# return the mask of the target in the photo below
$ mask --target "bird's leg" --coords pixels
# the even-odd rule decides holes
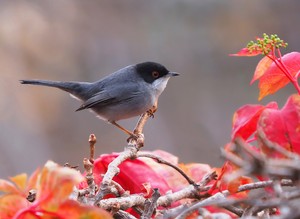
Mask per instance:
[[[123,127],[114,121],[110,121],[111,124],[114,125],[121,130],[127,134],[133,137],[136,135],[132,132]]]
[[[127,140],[128,143],[131,138],[137,139],[139,135],[141,135],[143,131],[143,129],[149,117],[154,117],[154,113],[155,113],[157,109],[157,105],[156,103],[153,107],[146,112],[141,115],[133,132],[130,131],[120,125],[114,121],[110,121],[110,123],[114,125],[124,132],[130,136]]]

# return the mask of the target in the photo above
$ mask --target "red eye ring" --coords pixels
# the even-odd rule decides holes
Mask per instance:
[[[159,72],[155,71],[152,72],[152,77],[154,78],[158,78],[159,76]]]

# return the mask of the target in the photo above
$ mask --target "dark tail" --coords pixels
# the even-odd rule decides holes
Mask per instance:
[[[39,85],[44,86],[53,87],[58,88],[67,92],[80,99],[85,100],[86,98],[86,89],[87,91],[90,84],[91,83],[83,82],[63,82],[57,81],[39,80],[20,80],[20,83],[23,84]]]

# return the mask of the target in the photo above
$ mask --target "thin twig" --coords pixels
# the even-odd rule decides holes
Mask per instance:
[[[175,165],[171,163],[156,155],[142,152],[143,153],[138,153],[137,157],[145,157],[150,158],[155,160],[159,163],[164,164],[171,167],[181,174],[188,182],[188,183],[193,185],[196,186],[198,185],[188,176],[178,167]]]
[[[210,205],[227,206],[231,205],[237,201],[238,200],[228,200],[226,197],[231,194],[228,190],[225,190],[214,195],[197,203],[189,208],[176,217],[176,219],[183,219],[196,210],[201,207],[207,206]],[[247,191],[255,189],[268,187],[272,185],[273,185],[274,181],[261,181],[263,182],[258,182],[246,184],[239,187],[238,192]],[[282,180],[280,185],[287,186],[292,186],[293,182],[290,180]],[[299,195],[297,194],[292,197]],[[235,213],[237,212],[232,212]]]
[[[143,129],[147,121],[151,116],[147,111],[146,113],[142,114],[139,119],[137,123],[133,133],[137,135],[138,135],[143,133]]]
[[[206,186],[211,180],[215,179],[215,172],[211,172],[213,173],[206,174],[203,178],[198,184],[198,185],[197,189],[194,185],[189,185],[189,186],[182,189],[176,192],[167,194],[163,196],[161,196],[158,200],[158,206],[162,206],[166,207],[171,205],[174,202],[187,198],[199,198],[199,192],[208,191],[210,188],[210,186]]]
[[[191,206],[192,203],[185,203],[183,204],[173,208],[164,209],[162,210],[158,210],[158,211],[155,216],[155,219],[171,219],[177,216],[178,215],[190,206]]]
[[[134,194],[127,197],[123,197],[104,199],[100,200],[98,204],[99,207],[107,210],[111,210],[112,206],[118,206],[119,209],[123,209],[124,210],[130,208],[134,206],[139,206],[139,205],[143,206],[145,202],[146,199],[140,194]]]
[[[296,159],[300,160],[300,156],[297,154],[289,151],[285,149],[285,148],[278,144],[267,139],[266,135],[265,134],[261,128],[260,127],[257,131],[257,134],[258,138],[263,144],[271,149],[275,150],[283,155],[288,158],[292,159]]]
[[[123,219],[138,219],[129,213],[125,211],[121,210],[120,210],[118,211],[115,213],[114,212],[114,216],[113,214],[114,218]]]
[[[89,141],[88,139],[90,146],[90,156],[89,160],[93,163],[94,162],[95,146],[95,145],[97,141],[96,136],[93,134],[92,133],[89,137]]]
[[[155,211],[158,198],[160,197],[160,193],[159,193],[158,189],[154,189],[153,194],[151,198],[146,200],[145,203],[144,207],[144,211],[141,217],[141,219],[150,219],[153,214],[154,210]]]

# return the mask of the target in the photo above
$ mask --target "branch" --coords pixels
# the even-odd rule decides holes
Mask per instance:
[[[134,194],[127,197],[123,197],[104,199],[100,200],[98,204],[99,207],[107,210],[111,210],[112,208],[117,206],[119,208],[117,209],[121,209],[125,210],[134,206],[138,206],[139,205],[143,206],[146,200],[143,196],[144,195]]]
[[[90,159],[89,157],[90,162],[92,162],[93,164],[94,160],[95,148],[96,141],[97,143],[96,136],[93,134],[92,133],[89,137],[89,141],[88,139],[90,146]]]
[[[160,194],[158,190],[159,189],[154,189],[154,192],[151,198],[146,200],[145,202],[144,211],[141,217],[141,219],[150,219],[153,213],[156,208],[157,201],[160,196]]]
[[[125,211],[121,210],[117,211],[117,212],[113,214],[114,218],[123,219],[137,219],[137,218]]]
[[[142,134],[143,130],[144,127],[146,123],[149,118],[149,117],[153,116],[153,113],[147,112],[143,114],[142,114],[139,119],[138,123],[137,123],[133,133],[137,135],[138,135]]]
[[[187,187],[183,188],[183,189],[173,193],[167,194],[163,196],[160,197],[157,202],[158,206],[162,206],[166,207],[171,205],[174,202],[187,198],[199,198],[199,192],[208,191],[210,187],[205,186],[212,180],[215,179],[216,174],[215,171],[204,176],[202,180],[201,181],[196,188],[194,185],[190,185]]]
[[[204,177],[203,178],[199,184],[199,187],[197,191],[193,185],[189,185],[189,186],[177,192],[176,192],[159,197],[157,201],[157,206],[168,206],[172,204],[173,202],[186,198],[194,198],[196,193],[198,194],[199,191],[205,191],[209,190],[210,186],[206,186],[206,184],[210,182],[210,180],[214,178],[215,172],[208,174]],[[127,209],[136,206],[140,206],[138,205],[144,206],[146,200],[142,194],[133,194],[126,197],[111,198],[109,199],[103,199],[98,202],[98,206],[107,210],[111,210],[113,207],[111,206],[118,206],[118,209]]]
[[[197,203],[184,211],[175,219],[183,219],[196,210],[201,207],[212,205],[223,206],[221,207],[227,206],[226,208],[227,210],[231,210],[234,208],[228,208],[228,206],[233,204],[237,202],[241,202],[243,200],[230,200],[226,198],[231,194],[228,190],[225,190],[214,195]],[[274,181],[264,181],[260,182],[257,182],[243,185],[239,186],[238,192],[247,191],[262,188],[268,187],[274,184]],[[292,181],[290,180],[283,180],[280,182],[282,186],[292,186],[294,185]],[[298,197],[298,193],[291,196],[294,197]],[[238,212],[231,211],[234,213],[238,213]],[[242,213],[243,212],[239,212],[239,215]],[[256,204],[257,200],[255,200]]]
[[[125,148],[123,152],[108,165],[108,169],[103,178],[101,183],[100,188],[95,200],[96,200],[94,204],[97,205],[97,204],[105,195],[110,193],[110,187],[113,177],[117,175],[118,174],[120,170],[119,170],[118,166],[126,160],[128,159],[132,159],[136,158],[136,155],[140,148],[143,147],[144,143],[144,138],[143,134],[139,134],[138,136],[137,134],[137,138],[130,138],[128,144]]]

